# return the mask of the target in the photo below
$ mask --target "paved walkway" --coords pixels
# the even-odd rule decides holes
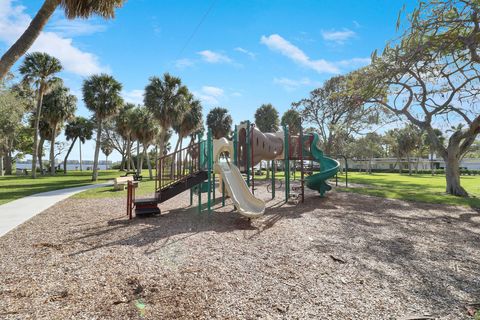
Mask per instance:
[[[57,190],[35,194],[0,205],[0,237],[39,213],[47,209],[58,202],[82,191],[94,188],[112,185],[112,183],[100,183],[102,184],[97,184]]]

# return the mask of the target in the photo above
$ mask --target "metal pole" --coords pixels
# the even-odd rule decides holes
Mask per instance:
[[[284,131],[284,164],[285,184],[285,202],[287,202],[289,198],[289,181],[290,177],[289,170],[289,143],[288,138],[289,140],[288,133],[288,128],[286,125],[283,127]]]
[[[233,161],[234,165],[238,166],[238,138],[237,125],[235,125],[235,127],[233,135]]]
[[[226,206],[225,205],[225,185],[222,178],[222,207]]]
[[[246,152],[246,161],[245,165],[247,178],[247,186],[250,187],[250,142],[250,121],[247,120],[246,127],[246,136],[245,140]]]
[[[255,177],[254,158],[254,148],[255,142],[254,140],[255,124],[252,124],[251,127],[251,154],[252,178],[251,186],[252,190],[252,194],[254,194],[254,183]]]
[[[207,139],[207,172],[208,180],[207,184],[208,188],[207,197],[207,204],[208,212],[210,215],[211,211],[211,191],[212,185],[212,158],[213,150],[212,143],[213,145],[212,134],[211,129],[208,130]]]
[[[276,198],[275,197],[275,160],[272,160],[271,170],[272,178],[271,184],[272,190],[272,199]]]
[[[300,152],[301,170],[301,188],[302,204],[304,201],[304,196],[305,198],[304,189],[304,161],[303,142],[303,129],[301,125],[300,128]]]

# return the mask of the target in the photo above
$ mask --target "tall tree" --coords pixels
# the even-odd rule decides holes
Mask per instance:
[[[36,156],[38,153],[38,144],[39,124],[41,117],[42,106],[44,94],[48,93],[49,91],[59,83],[60,79],[56,77],[56,74],[62,70],[61,62],[56,58],[45,53],[35,52],[34,53],[28,54],[19,69],[19,70],[23,77],[23,82],[34,86],[36,91],[37,99],[37,105],[35,113],[36,117],[34,127],[35,132],[34,135],[34,147],[32,159],[32,178],[36,178]]]
[[[279,125],[279,114],[275,107],[271,104],[263,104],[255,111],[255,123],[258,129],[263,132],[273,132],[278,131]]]
[[[106,19],[114,17],[115,9],[122,6],[125,0],[99,0],[95,1],[75,0],[45,0],[42,6],[30,23],[28,27],[20,37],[3,55],[0,60],[0,80],[3,79],[9,70],[20,57],[23,56],[32,45],[42,30],[57,7],[64,9],[65,14],[68,19],[83,18],[87,18],[93,15],[98,15]]]
[[[180,78],[172,76],[168,73],[165,73],[162,79],[155,76],[151,77],[149,83],[145,88],[144,103],[147,108],[151,112],[162,128],[159,139],[159,149],[164,151],[164,146],[166,134],[171,127],[178,124],[183,120],[187,106],[185,100],[189,95],[187,87],[183,85]]]
[[[401,129],[397,132],[397,142],[398,150],[401,155],[406,157],[410,176],[412,173],[412,169],[411,156],[412,152],[418,148],[421,140],[421,132],[417,128],[412,125],[407,125],[405,128]]]
[[[65,121],[72,119],[76,110],[76,106],[77,98],[70,93],[69,89],[62,85],[58,85],[48,94],[43,98],[43,118],[49,125],[52,131],[51,135],[50,154],[50,166],[51,174],[55,175],[55,139],[58,133],[57,131],[57,127],[62,127]]]
[[[231,131],[231,127],[233,122],[233,120],[226,108],[217,107],[212,109],[211,109],[207,116],[206,121],[207,126],[212,132],[213,138],[218,139],[224,137],[228,137]]]
[[[158,136],[160,129],[151,113],[146,107],[140,106],[133,109],[131,120],[132,130],[131,130],[133,138],[143,145],[143,150],[141,156],[139,153],[137,160],[137,174],[140,174],[143,166],[144,155],[147,157],[147,162],[149,165],[149,173],[151,180],[153,177],[152,170],[150,164],[150,159],[147,151],[150,145],[155,139]]]
[[[105,156],[106,157],[105,162],[106,170],[108,170],[108,156],[113,152],[113,148],[108,141],[102,141],[101,148],[102,152]]]
[[[28,107],[28,103],[11,88],[4,85],[0,82],[0,175],[4,175],[4,168],[7,175],[12,175],[12,170],[13,154],[17,140],[23,127],[22,122],[22,118]]]
[[[188,111],[185,113],[183,118],[181,122],[173,127],[178,136],[177,147],[179,146],[182,147],[182,142],[184,138],[196,131],[202,126],[203,120],[202,107],[200,101],[194,98],[193,95],[189,94],[185,101],[187,104]]]
[[[135,105],[131,103],[125,103],[119,111],[119,113],[115,116],[114,120],[114,124],[117,132],[125,141],[126,145],[125,150],[125,155],[122,151],[122,157],[124,157],[126,162],[126,167],[127,171],[130,171],[132,160],[131,154],[132,142],[132,129],[135,125],[132,126],[131,121],[132,115],[132,111],[135,107]]]
[[[300,133],[301,125],[302,122],[301,119],[299,112],[294,109],[288,109],[282,116],[281,121],[281,125],[284,126],[288,126],[289,132],[292,135],[297,135]]]
[[[97,134],[93,168],[92,181],[96,181],[98,176],[98,162],[101,143],[103,121],[116,114],[123,104],[123,101],[120,95],[122,89],[122,85],[110,75],[104,74],[94,75],[85,80],[82,87],[83,95],[83,99],[88,109],[93,112],[96,122],[96,128]]]
[[[67,141],[72,140],[70,146],[64,159],[64,174],[68,173],[67,172],[67,161],[70,154],[77,140],[79,140],[79,145],[84,144],[88,140],[92,139],[94,125],[91,121],[83,117],[76,117],[68,123],[65,128],[65,137]],[[80,150],[80,160],[81,158],[81,148]]]
[[[409,25],[397,44],[387,46],[381,56],[377,57],[377,53],[373,52],[371,65],[355,72],[350,77],[351,89],[356,92],[356,96],[361,102],[377,104],[404,118],[427,133],[436,150],[446,163],[446,192],[453,195],[468,196],[466,190],[461,186],[459,165],[462,157],[468,150],[480,132],[480,111],[477,104],[480,92],[480,57],[478,53],[480,42],[480,29],[479,24],[480,8],[477,1],[449,0],[440,0],[429,2],[420,2],[419,7],[410,15]],[[447,139],[445,146],[435,132],[439,123],[451,123],[456,128]]]
[[[323,148],[327,154],[336,153],[343,153],[341,149],[342,141],[354,134],[360,133],[378,121],[379,115],[375,108],[364,106],[355,99],[348,95],[346,90],[347,84],[347,79],[343,76],[335,76],[324,83],[322,87],[316,89],[311,92],[309,97],[292,104],[296,110],[300,113],[303,120],[317,127],[322,138]]]

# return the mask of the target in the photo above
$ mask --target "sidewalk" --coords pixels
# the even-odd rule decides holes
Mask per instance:
[[[0,206],[0,237],[4,235],[19,225],[41,212],[47,209],[58,202],[78,193],[89,189],[112,185],[112,183],[103,183],[99,184],[96,184],[50,191],[36,194],[12,201]]]

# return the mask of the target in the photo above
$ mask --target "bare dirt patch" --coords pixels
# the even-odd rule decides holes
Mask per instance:
[[[276,199],[268,202],[268,209],[264,218],[249,221],[234,213],[231,204],[222,209],[218,200],[213,214],[198,214],[195,208],[188,208],[188,191],[162,205],[163,216],[129,221],[125,215],[125,199],[68,199],[45,211],[0,239],[0,319],[194,319],[202,318],[235,319],[399,319],[425,315],[440,319],[471,319],[464,305],[480,301],[480,214],[473,209],[398,201],[347,193],[330,192],[323,200],[313,193],[308,193],[304,204],[293,206],[283,204],[281,189]],[[264,187],[260,184],[256,192],[262,198],[269,199]]]

